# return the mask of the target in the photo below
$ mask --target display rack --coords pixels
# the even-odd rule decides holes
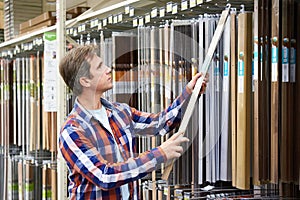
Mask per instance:
[[[240,13],[241,1],[215,0],[208,1],[198,0],[175,0],[171,2],[163,0],[150,1],[140,0],[113,1],[114,4],[106,5],[101,5],[102,1],[74,19],[65,21],[66,9],[66,1],[62,1],[58,0],[56,4],[57,20],[56,25],[38,30],[18,37],[0,44],[0,56],[6,58],[10,58],[27,51],[35,51],[43,43],[42,38],[44,33],[49,32],[56,32],[58,45],[56,57],[58,61],[64,56],[67,43],[75,45],[80,44],[91,43],[95,38],[95,43],[100,44],[101,50],[105,47],[113,48],[116,43],[117,36],[131,38],[132,41],[137,40],[139,48],[144,47],[142,55],[151,55],[150,57],[138,56],[138,70],[142,73],[138,75],[139,81],[154,82],[159,81],[156,76],[151,76],[152,80],[148,80],[146,76],[152,73],[146,68],[148,63],[158,63],[162,66],[170,66],[178,71],[177,75],[174,71],[164,71],[160,68],[152,68],[158,70],[162,73],[169,73],[173,77],[182,78],[182,82],[169,82],[170,87],[174,88],[174,94],[170,94],[165,93],[165,99],[155,95],[155,92],[163,89],[152,90],[148,87],[155,87],[153,84],[148,86],[141,86],[145,90],[151,91],[151,95],[143,94],[135,103],[139,109],[143,109],[150,112],[157,112],[155,101],[160,102],[160,110],[171,101],[174,95],[180,92],[184,83],[184,78],[187,79],[190,75],[191,71],[187,72],[183,71],[191,66],[200,69],[203,59],[200,55],[198,61],[190,63],[177,55],[167,55],[164,51],[147,50],[147,45],[167,46],[171,44],[179,46],[183,44],[183,42],[176,44],[171,42],[174,38],[166,39],[169,34],[173,34],[175,30],[191,36],[193,38],[198,38],[197,27],[202,27],[206,31],[201,34],[207,34],[214,31],[215,24],[218,20],[219,15],[229,2],[233,8],[237,8],[231,15],[231,22],[237,22],[245,25],[239,27],[242,31],[234,30],[238,27],[234,25],[231,26],[232,35],[238,31],[246,40],[250,34],[252,28],[250,24],[252,16],[246,14],[237,21],[237,13]],[[206,192],[200,191],[205,184],[216,181],[216,169],[217,163],[208,163],[208,159],[204,160],[196,164],[194,159],[198,157],[194,153],[202,154],[208,151],[208,149],[196,148],[198,142],[209,136],[206,132],[202,132],[200,137],[192,143],[192,148],[187,151],[181,160],[174,163],[174,175],[166,182],[160,180],[160,172],[153,172],[151,178],[148,176],[146,181],[140,182],[143,190],[143,197],[161,199],[165,194],[169,194],[168,199],[185,197],[186,199],[195,198],[202,199],[204,194],[206,198],[226,197],[231,198],[248,196],[254,198],[258,196],[263,197],[263,193],[268,197],[279,197],[279,191],[278,187],[266,190],[262,189],[258,190],[250,189],[250,180],[242,183],[247,185],[240,186],[241,184],[235,182],[241,181],[236,174],[232,174],[232,184],[238,188],[229,188],[228,191],[224,187]],[[52,185],[57,183],[57,199],[67,199],[67,172],[65,163],[60,154],[57,154],[57,163],[46,163],[47,166],[53,164],[52,168],[57,169],[57,180],[52,181]],[[61,78],[57,80],[57,95],[58,103],[56,129],[58,133],[68,111],[68,90],[63,82]],[[260,9],[265,15],[265,22],[270,24],[270,16],[264,11],[271,10],[272,1],[277,10],[282,4],[275,0],[267,0],[260,4],[258,0],[243,0],[243,10],[254,12],[255,20],[261,19],[261,15],[256,15]],[[231,51],[234,55],[236,50],[240,51],[247,52],[247,66],[250,66],[252,51],[246,45],[250,44],[240,44],[239,49],[232,47],[238,43],[233,36],[230,41],[231,45],[225,41],[219,42],[218,51],[222,51],[221,46],[231,46],[231,50],[227,49],[225,54]],[[268,163],[268,160],[259,160],[259,157],[254,157],[256,170],[253,182],[256,184],[263,184],[268,183],[268,178],[267,171],[261,171],[258,164],[264,162]],[[242,138],[243,141],[247,143],[247,148],[243,149],[243,152],[235,146],[235,153],[242,153],[245,151],[248,155],[243,167],[245,168],[245,179],[250,178],[249,170],[250,162],[249,148],[250,144],[249,134],[247,131],[247,138]],[[144,138],[138,138],[138,144],[142,151],[147,150],[144,146],[151,148],[157,145],[169,136],[150,141]],[[199,100],[196,110],[205,108],[207,113],[211,111],[211,107],[203,107],[211,102],[214,102],[221,97],[216,95],[209,98]],[[207,119],[206,124],[198,126],[197,122],[192,120],[187,134],[192,134],[191,127],[195,128],[206,129],[211,128],[217,132],[217,128],[209,126]],[[181,164],[185,162],[206,171],[212,174],[208,177],[202,177],[203,173],[194,169],[190,173],[189,167]],[[272,184],[279,184],[279,178],[277,173],[279,166],[272,166]],[[290,188],[286,191],[291,191],[293,186],[289,187],[294,181],[297,186],[297,181],[291,178],[291,173],[284,183],[283,187]],[[256,52],[260,55],[271,51],[269,48],[270,43],[262,41],[263,45],[259,44],[257,48],[266,48],[264,52]],[[254,40],[261,34],[266,34],[258,31],[266,30],[269,31],[260,21],[260,27],[256,27]],[[271,63],[263,63],[257,59],[255,52],[258,51],[254,43],[254,66],[261,65],[267,66]],[[268,151],[268,146],[260,147],[255,146],[254,152],[261,155]],[[234,159],[232,167],[237,171],[243,169],[237,165],[237,163],[241,163],[241,159]],[[127,70],[121,69],[122,73],[130,72],[129,78],[137,76],[130,66]],[[230,66],[234,67],[236,63],[240,64],[241,58],[230,54],[230,59],[237,61]],[[271,148],[279,148],[278,142],[274,136],[272,140]],[[232,104],[237,104],[238,96],[230,96],[233,98],[226,100]],[[260,84],[267,84],[265,79],[261,82],[258,80],[253,82],[256,90]],[[254,92],[254,102],[258,102],[260,98],[264,98],[263,93],[259,93],[259,97]],[[278,152],[272,156],[272,163],[278,164]],[[277,119],[281,116],[275,116],[275,120],[283,123],[282,127],[286,126],[289,127],[286,121]],[[280,33],[275,28],[278,23],[272,24],[274,37]],[[214,55],[214,60],[213,65],[218,69],[219,62],[217,56]],[[275,95],[278,89],[278,85],[272,83],[272,91]],[[232,127],[226,127],[232,129],[237,136],[241,132],[233,129],[237,124],[231,123]],[[289,92],[296,90],[290,83],[286,83]],[[207,43],[210,37],[203,38],[203,46],[208,47]],[[243,121],[253,121],[263,127],[262,122],[247,118],[248,119]],[[46,169],[41,169],[47,178],[49,171]],[[194,119],[203,120],[208,116],[199,116]],[[113,62],[113,73],[119,73]],[[295,19],[294,24],[299,23],[299,13]],[[211,85],[217,85],[219,81],[211,80]],[[220,155],[209,153],[210,159]],[[132,37],[132,30],[137,30],[138,34]],[[112,35],[112,41],[109,41],[105,36]],[[145,105],[145,102],[151,102],[151,96],[155,100],[150,104]],[[251,108],[251,102],[247,101],[247,109]],[[291,148],[283,152],[290,155]],[[184,173],[186,177],[181,176],[182,170],[189,171]],[[248,96],[250,94],[250,85],[247,85]],[[226,174],[226,181],[230,180],[230,175]],[[257,109],[268,109],[264,107],[253,107]],[[15,164],[13,169],[16,170],[17,162],[11,162]],[[155,44],[147,44],[151,41],[156,41]],[[280,21],[275,13],[274,19]],[[181,181],[190,183],[180,185]],[[123,34],[116,34],[116,32],[127,32]],[[248,79],[250,76],[251,72],[247,71]],[[174,34],[175,39],[182,39]],[[44,185],[49,185],[46,178]],[[174,29],[176,23],[181,25]],[[199,51],[194,57],[201,54],[200,49]],[[238,80],[230,83],[236,85]],[[213,165],[211,172],[207,169]],[[299,40],[299,32],[295,37]],[[142,40],[138,39],[142,36],[146,37]],[[215,112],[223,112],[220,110],[212,110]],[[232,138],[232,142],[236,143],[236,139]],[[269,88],[264,88],[267,94]],[[243,98],[243,102],[250,98],[247,96],[249,98]],[[291,164],[291,159],[285,164]],[[263,179],[260,173],[265,173]],[[219,55],[223,55],[223,52],[218,52]],[[219,109],[222,105],[216,104]],[[239,189],[248,189],[241,192]],[[214,75],[214,70],[209,72]],[[252,111],[247,110],[247,115]],[[109,61],[109,55],[105,55]],[[114,84],[122,84],[120,81]],[[276,102],[278,107],[278,95]],[[205,148],[211,148],[208,144]],[[191,161],[190,155],[194,156]],[[214,153],[221,150],[216,149]],[[171,62],[173,59],[176,65]],[[278,132],[281,131],[275,126]],[[235,72],[232,68],[230,72]],[[254,113],[254,117],[259,115]],[[290,112],[288,116],[293,116]],[[295,150],[299,153],[299,148]],[[26,163],[29,167],[31,163]],[[141,84],[139,83],[129,83],[132,84]],[[229,31],[229,25],[226,30]],[[129,48],[137,48],[131,46]],[[59,73],[56,77],[60,77]],[[131,85],[129,87],[137,87]],[[261,182],[258,180],[266,180]],[[269,56],[268,61],[271,61]],[[236,110],[231,111],[236,113]],[[249,128],[249,123],[246,128]],[[288,192],[285,194],[292,194]],[[298,5],[298,11],[300,10]]]

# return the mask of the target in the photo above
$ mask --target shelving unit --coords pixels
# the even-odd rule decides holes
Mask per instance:
[[[242,3],[245,11],[256,14],[265,12],[265,16],[271,18],[267,13],[272,11],[272,5],[276,5],[276,1],[281,7],[286,2],[295,4],[294,10],[300,11],[300,5],[299,1],[287,0],[284,3],[278,0],[266,0],[261,3],[257,0],[243,0],[242,2],[237,0],[212,0],[208,1],[198,0],[175,0],[171,2],[164,0],[154,0],[150,1],[140,0],[128,0],[124,1],[116,0],[107,2],[101,1],[97,3],[93,2],[91,8],[76,18],[65,21],[66,9],[66,1],[57,0],[56,5],[57,21],[56,25],[31,32],[1,43],[0,44],[0,54],[3,59],[9,59],[23,55],[30,52],[42,52],[43,37],[44,33],[51,32],[56,32],[57,44],[56,60],[60,60],[63,56],[67,48],[67,44],[82,44],[96,42],[100,47],[101,51],[100,55],[107,58],[108,61],[112,56],[102,52],[104,48],[111,49],[119,44],[115,42],[117,37],[115,33],[120,33],[121,38],[123,32],[126,36],[127,33],[134,34],[132,41],[136,41],[138,47],[131,47],[139,50],[136,68],[121,69],[122,73],[127,74],[130,78],[139,77],[129,84],[140,84],[141,90],[137,88],[135,105],[140,109],[151,112],[157,111],[154,105],[148,105],[151,101],[150,97],[143,93],[147,89],[154,96],[156,90],[152,90],[155,86],[150,83],[161,79],[154,76],[148,71],[149,63],[158,63],[159,67],[155,68],[162,73],[170,73],[170,77],[181,77],[181,82],[177,83],[172,80],[164,85],[173,87],[169,95],[165,93],[169,92],[161,87],[157,89],[165,94],[165,98],[156,99],[159,109],[164,108],[181,90],[183,86],[192,73],[192,67],[200,69],[205,52],[208,48],[209,38],[205,36],[201,44],[199,33],[201,27],[205,30],[201,34],[208,35],[208,29],[212,33],[222,10],[230,3],[232,8],[236,8],[235,13],[239,15]],[[207,130],[201,133],[201,138],[196,138],[181,160],[175,163],[173,173],[167,182],[160,180],[161,171],[152,173],[152,177],[147,177],[139,182],[143,191],[142,197],[155,198],[161,199],[164,194],[169,194],[168,199],[175,198],[174,195],[183,196],[190,198],[204,195],[197,190],[209,184],[214,185],[215,189],[211,190],[211,193],[219,194],[220,193],[232,194],[231,192],[242,195],[255,193],[260,196],[264,193],[274,194],[277,198],[280,195],[285,196],[294,195],[299,197],[299,191],[296,190],[296,186],[300,186],[295,177],[299,174],[299,161],[296,160],[294,164],[294,180],[286,179],[282,184],[279,177],[276,178],[276,168],[272,170],[272,183],[268,179],[268,175],[263,177],[256,174],[251,183],[250,180],[250,174],[244,177],[249,179],[245,187],[240,186],[236,181],[229,178],[224,181],[219,183],[220,178],[215,174],[218,168],[217,164],[208,163],[209,158],[214,159],[219,154],[213,154],[207,149],[200,149],[199,145],[204,138],[209,136],[208,126],[210,126],[206,117],[212,111],[212,107],[207,106],[210,102],[215,102],[218,107],[222,108],[215,99],[220,98],[219,96],[210,96],[207,94],[204,99],[200,100],[197,110],[205,109],[205,114],[202,116],[198,116],[193,119],[187,132],[193,134],[193,128]],[[44,173],[49,173],[48,169],[53,169],[52,173],[57,173],[56,180],[53,180],[52,185],[57,185],[57,199],[67,199],[67,169],[64,161],[59,153],[53,153],[56,155],[46,155],[46,159],[41,158],[41,160],[30,159],[24,155],[20,155],[16,152],[14,165],[18,165],[18,159],[22,160],[26,165],[41,162],[41,166],[47,166],[39,170]],[[58,135],[62,123],[69,109],[68,100],[69,91],[65,86],[59,74],[57,74],[57,110],[51,114],[52,119],[58,119],[51,125],[55,124],[55,129]],[[193,48],[198,52],[193,55],[187,53],[187,59],[183,56],[167,54],[159,50],[166,48],[168,52],[171,43],[183,52],[184,42],[183,36],[184,34],[198,42],[198,47]],[[267,41],[262,45],[255,46],[255,37],[253,37],[252,48],[250,54],[254,51],[254,66],[263,65],[269,66],[258,59],[255,55],[265,55],[266,52],[272,53],[271,43]],[[156,140],[148,140],[144,138],[138,138],[138,144],[141,152],[158,145],[166,139],[166,137],[162,137]],[[226,54],[225,51],[221,52],[224,45],[228,45],[223,41],[219,43],[218,54],[219,58],[215,57],[212,65],[219,65],[224,62],[221,55]],[[293,40],[300,41],[300,31],[296,24],[300,22],[300,13],[295,13],[294,21],[295,27]],[[295,152],[299,152],[299,148],[296,148],[297,140],[297,134],[300,128],[297,124],[299,117],[294,116],[295,123],[294,130],[291,134],[295,139],[294,147]],[[293,90],[295,94],[299,93],[299,80],[300,76],[297,69],[295,87],[289,86],[289,91]],[[210,90],[216,91],[214,87],[219,83],[213,78],[217,77],[211,66],[210,74],[212,74],[213,80],[211,80]],[[201,162],[196,163],[195,158],[199,158],[200,155],[195,154],[203,151],[209,154],[206,160],[202,157],[200,158]],[[155,45],[153,44],[148,44],[146,38],[157,43],[158,49],[150,50],[147,45]],[[10,149],[6,148],[5,144],[1,143],[1,152],[4,156],[8,155]],[[257,31],[262,29],[264,23],[259,22],[260,27],[256,27],[258,36],[264,37],[263,33]],[[242,59],[235,54],[236,66],[231,64],[231,67],[238,67]],[[214,165],[215,172],[211,171],[211,176],[202,176],[210,170],[207,169]],[[123,79],[114,83],[119,86],[128,79],[124,75]],[[5,84],[3,81],[1,93],[1,97],[5,96]],[[118,100],[116,96],[108,93],[107,98],[114,100]],[[254,83],[254,88],[259,87],[267,82],[260,82]],[[244,29],[249,28],[248,33],[252,38],[251,28],[253,29],[252,24],[251,27],[238,27]],[[292,101],[296,102],[300,99],[300,95],[295,95]],[[206,124],[198,126],[200,119],[206,120]],[[171,66],[169,71],[164,71],[161,66]],[[299,51],[297,51],[297,57],[296,65],[300,65],[299,56]],[[149,82],[149,86],[143,85],[136,81]],[[268,151],[255,147],[254,152]],[[193,64],[190,60],[195,57],[198,57],[197,62]],[[4,190],[8,188],[7,184],[3,191],[0,189],[0,194],[7,195]],[[172,42],[171,34],[174,34],[177,43]],[[115,74],[120,73],[116,67],[112,65]],[[186,177],[183,177],[181,170],[187,170]],[[238,43],[237,41],[231,45],[231,51]],[[251,128],[255,122],[251,114]],[[259,93],[260,97],[254,100],[254,103],[265,94]],[[262,173],[258,165],[254,165],[258,170],[257,172]],[[249,109],[256,109],[250,102]],[[193,164],[193,166],[185,166],[181,163]],[[199,43],[204,48],[202,53],[199,47]],[[13,62],[7,64],[8,68],[13,66]],[[196,168],[200,168],[204,171],[198,173]],[[175,35],[176,30],[183,35]],[[146,76],[150,74],[152,78],[151,81]],[[213,110],[220,114],[223,110]],[[220,149],[215,149],[211,146],[215,150],[212,152],[220,152]],[[299,43],[296,43],[295,49],[299,48]],[[278,123],[284,123],[283,120],[278,119]],[[169,77],[165,74],[164,82]],[[226,191],[228,184],[232,187]],[[267,118],[272,115],[265,113]],[[87,2],[80,1],[85,6]],[[173,27],[176,22],[180,25]],[[171,59],[177,64],[170,63]],[[5,116],[3,109],[1,116]],[[286,161],[292,163],[291,158]],[[270,19],[265,21],[271,24]],[[1,124],[5,123],[2,117]],[[288,124],[279,124],[283,127]],[[233,22],[235,16],[231,15]],[[4,133],[4,128],[2,127],[1,132]],[[259,14],[258,19],[263,18]],[[233,29],[239,25],[230,27]],[[243,44],[241,48],[247,48]],[[277,146],[280,150],[280,142]],[[192,161],[190,158],[191,154],[193,157]],[[267,36],[271,37],[271,32]],[[108,40],[112,36],[113,40]],[[130,93],[125,90],[125,94]],[[249,92],[249,97],[253,94]],[[25,169],[23,173],[28,173]],[[236,178],[236,174],[231,178]],[[207,23],[208,19],[212,21]],[[285,151],[291,151],[291,148]],[[238,189],[244,189],[242,192]],[[238,28],[235,33],[239,32]],[[1,73],[5,71],[1,69]],[[214,123],[212,119],[210,123]],[[209,144],[206,148],[210,148]],[[270,162],[266,159],[266,163]],[[250,21],[251,16],[248,16]],[[277,61],[280,63],[281,59]]]

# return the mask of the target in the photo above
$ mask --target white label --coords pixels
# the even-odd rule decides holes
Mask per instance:
[[[151,20],[150,14],[146,14],[145,19],[145,23],[149,23]]]
[[[274,45],[272,45],[272,73],[271,71],[272,77],[272,82],[277,82],[278,80],[278,48]]]
[[[144,24],[144,19],[145,18],[141,17],[139,19],[139,26],[143,26]]]
[[[118,21],[118,15],[115,15],[113,18],[113,22],[115,25]]]
[[[113,16],[111,14],[108,18],[108,23],[111,24],[113,23]]]
[[[130,8],[130,6],[125,6],[125,14],[129,14]]]
[[[157,17],[158,13],[157,8],[153,8],[151,12],[151,18],[153,18]]]
[[[225,92],[229,91],[228,85],[229,81],[229,66],[228,61],[226,61],[224,60],[223,75],[223,91]]]
[[[196,6],[196,0],[190,0],[190,8],[192,8]]]
[[[166,12],[169,13],[172,11],[172,2],[168,2],[166,8]]]
[[[283,46],[282,51],[282,82],[289,82],[289,49],[287,47]]]
[[[129,11],[129,17],[133,17],[134,15],[134,8],[132,6]]]
[[[203,2],[203,0],[197,0],[197,5],[204,3]]]
[[[56,34],[52,32],[53,33],[45,33],[44,38],[44,64],[45,68],[44,73],[44,90],[43,88],[44,96],[44,106],[45,112],[56,112],[58,108],[57,103],[57,82],[58,72],[56,54],[56,49],[57,45]]]
[[[164,195],[168,195],[168,187],[164,187]]]
[[[178,5],[176,4],[174,4],[172,8],[172,14],[177,14],[178,12]]]
[[[258,41],[254,43],[254,56],[253,54],[254,58],[254,61],[253,66],[254,64],[253,69],[254,67],[253,72],[253,80],[258,80]]]
[[[159,12],[160,13],[160,17],[164,17],[165,15],[165,8],[161,8]]]
[[[118,16],[118,22],[122,22],[123,20],[123,16],[124,15],[120,14]]]
[[[245,72],[244,65],[244,61],[239,59],[238,64],[238,93],[244,93],[244,70]]]
[[[133,27],[137,27],[138,25],[138,20],[139,19],[135,18],[133,20]]]
[[[188,1],[187,0],[183,0],[181,3],[181,11],[183,11],[187,9],[188,7]]]

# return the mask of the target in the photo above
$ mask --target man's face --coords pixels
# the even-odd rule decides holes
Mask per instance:
[[[91,79],[90,77],[91,83],[91,89],[94,89],[97,93],[99,92],[103,93],[112,88],[113,85],[112,84],[111,69],[104,64],[102,59],[95,54],[94,55],[89,61],[91,66],[90,69],[90,73],[92,77]]]

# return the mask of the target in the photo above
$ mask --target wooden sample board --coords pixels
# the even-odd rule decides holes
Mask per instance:
[[[251,119],[251,100],[252,58],[252,13],[245,13],[247,12],[238,14],[238,65],[237,72],[238,76],[237,83],[237,133],[236,137],[237,149],[236,156],[237,160],[236,165],[236,187],[242,189],[250,189],[250,149]]]
[[[295,99],[294,101],[296,105],[298,101],[299,103],[300,101],[300,72],[299,68],[300,58],[300,26],[295,26],[296,30],[295,30],[297,34],[296,39],[296,61],[297,65],[296,68],[296,74],[295,95]],[[294,161],[295,161],[293,170],[295,174],[294,175],[294,180],[295,184],[299,186],[299,191],[300,189],[300,161],[298,155],[299,157],[300,151],[300,134],[295,134],[294,143],[295,150],[294,151]],[[299,3],[295,3],[295,15],[296,17],[295,24],[299,24],[300,22],[300,3],[298,2]],[[294,117],[295,129],[295,133],[299,133],[300,131],[300,123],[298,123],[300,120],[300,116],[296,114]],[[295,106],[295,113],[299,113],[300,111],[300,106]]]
[[[281,39],[282,53],[281,63],[282,65],[281,89],[282,89],[281,96],[281,133],[280,158],[280,167],[281,181],[283,184],[287,184],[291,183],[293,175],[293,159],[291,155],[293,154],[293,120],[292,116],[294,112],[293,110],[292,89],[294,83],[291,83],[290,78],[290,63],[291,41],[291,30],[293,18],[290,14],[292,8],[291,1],[282,1],[282,35]],[[288,194],[288,190],[286,190],[286,194]]]
[[[280,111],[279,102],[280,95],[279,86],[280,83],[279,78],[279,66],[280,68],[279,55],[280,50],[279,41],[279,19],[280,15],[279,4],[279,0],[272,0],[272,17],[271,48],[271,93],[271,136],[270,141],[271,147],[270,152],[271,156],[270,169],[270,182],[277,184],[279,180],[278,172],[279,168],[279,159],[278,161],[279,155],[279,126],[280,123],[279,118]]]

